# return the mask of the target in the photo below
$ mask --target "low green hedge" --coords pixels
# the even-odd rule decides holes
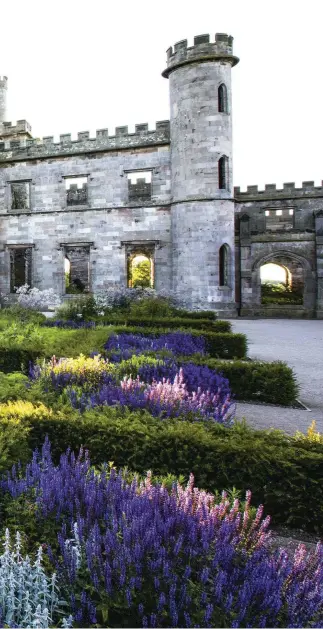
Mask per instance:
[[[213,359],[195,358],[186,357],[181,359],[181,362],[187,362],[191,361],[200,365],[206,365],[210,368],[222,373],[229,380],[231,389],[236,400],[251,401],[257,401],[266,403],[284,405],[288,406],[294,404],[299,392],[299,389],[295,375],[292,369],[286,363],[279,361],[266,363],[258,361],[224,361]]]
[[[178,318],[172,317],[156,318],[134,317],[130,315],[119,315],[110,317],[94,318],[93,320],[102,325],[124,325],[136,327],[142,327],[146,328],[153,327],[157,327],[160,329],[191,329],[206,330],[219,333],[226,332],[231,332],[232,327],[229,321],[214,320],[198,318]]]
[[[9,400],[21,400],[25,399],[28,395],[29,390],[29,381],[28,377],[20,372],[10,373],[6,373],[0,372],[0,403],[5,403]]]
[[[245,358],[247,354],[247,339],[244,334],[236,333],[221,333],[211,332],[203,330],[199,331],[195,330],[191,330],[188,332],[194,336],[202,336],[205,338],[207,346],[207,351],[212,358],[226,358],[230,359],[235,358]],[[117,334],[125,333],[142,334],[143,332],[142,328],[134,326],[130,327],[115,326],[113,331]],[[144,333],[148,335],[158,335],[166,331],[156,327],[152,327],[150,328],[145,328]]]
[[[214,311],[207,311],[209,310],[202,311],[191,311],[179,309],[173,309],[173,312],[174,316],[181,318],[199,319],[203,319],[214,320],[217,318],[217,313]]]
[[[23,348],[19,347],[0,347],[0,371],[5,373],[9,373],[17,371],[21,371],[24,373],[28,373],[29,362],[34,362],[42,354],[38,350],[28,349]]]
[[[7,373],[18,371],[28,373],[29,362],[35,362],[37,358],[50,358],[54,355],[58,357],[76,357],[81,353],[88,355],[93,351],[103,352],[105,344],[109,336],[114,330],[102,327],[91,329],[76,329],[41,328],[40,333],[42,337],[42,344],[36,349],[28,343],[21,343],[20,345],[0,346],[0,371]]]
[[[109,407],[88,411],[81,416],[67,409],[46,418],[28,419],[31,427],[27,441],[31,448],[40,447],[48,434],[56,461],[69,444],[74,451],[82,445],[89,449],[92,463],[98,465],[111,460],[118,467],[125,466],[142,474],[150,468],[157,475],[173,474],[188,477],[190,472],[194,474],[197,486],[211,491],[235,487],[243,492],[249,488],[253,494],[253,504],[263,503],[267,514],[272,516],[273,522],[323,533],[323,444],[299,441],[279,431],[257,431],[237,422],[231,429],[218,424],[191,423],[174,420],[161,420],[152,417],[146,412],[135,412]]]

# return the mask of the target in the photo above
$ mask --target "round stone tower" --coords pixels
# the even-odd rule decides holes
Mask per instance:
[[[0,74],[0,125],[2,124],[1,123],[6,121],[6,111],[7,91],[7,77],[5,76],[1,76]]]
[[[187,40],[180,41],[167,51],[167,67],[163,73],[170,83],[171,182],[172,188],[173,288],[182,302],[188,307],[198,309],[214,309],[221,315],[236,316],[234,260],[234,209],[232,173],[231,67],[238,63],[238,58],[233,55],[232,47],[233,37],[217,33],[213,43],[208,35],[196,36],[192,47],[187,47]]]

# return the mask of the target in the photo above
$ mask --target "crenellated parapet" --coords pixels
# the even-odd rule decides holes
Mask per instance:
[[[12,136],[26,135],[31,137],[31,130],[32,132],[31,125],[25,120],[20,120],[15,123],[17,124],[12,124],[12,122],[4,122],[0,123],[0,136],[3,140],[8,139]]]
[[[234,197],[237,202],[242,201],[258,201],[272,199],[305,197],[308,196],[317,196],[319,197],[323,195],[323,180],[320,186],[315,186],[315,181],[302,181],[302,187],[296,187],[295,182],[283,183],[283,188],[277,188],[275,184],[265,184],[264,189],[258,189],[258,185],[249,185],[245,191],[241,191],[240,187],[234,187]]]
[[[233,37],[223,33],[217,33],[215,36],[215,41],[210,42],[210,34],[199,35],[194,37],[194,42],[193,46],[188,46],[188,39],[181,40],[167,50],[167,67],[161,75],[167,78],[172,71],[181,66],[193,63],[200,63],[205,61],[224,60],[229,62],[233,66],[237,64],[239,59],[233,55]]]
[[[148,123],[136,124],[134,133],[128,133],[128,126],[116,127],[114,135],[109,135],[108,129],[100,129],[96,131],[96,137],[91,139],[89,131],[78,132],[76,139],[72,139],[72,134],[66,134],[60,135],[59,142],[55,142],[53,136],[48,136],[41,138],[29,138],[10,140],[6,140],[6,133],[0,132],[0,161],[7,161],[38,158],[63,155],[68,155],[109,150],[115,150],[158,145],[167,145],[170,141],[170,126],[169,121],[157,121],[155,129],[149,130]],[[4,123],[6,129],[13,129],[10,123]],[[27,121],[18,121],[22,123]]]

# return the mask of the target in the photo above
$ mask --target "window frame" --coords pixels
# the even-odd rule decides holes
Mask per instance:
[[[72,242],[60,243],[60,248],[63,253],[63,267],[64,267],[66,257],[69,261],[71,266],[70,271],[70,277],[72,277],[71,273],[72,267],[71,260],[68,255],[71,251],[79,249],[87,250],[88,256],[88,277],[86,286],[84,291],[80,291],[80,293],[76,293],[67,290],[65,272],[65,267],[64,270],[64,275],[63,294],[69,295],[78,294],[82,295],[83,294],[87,295],[91,293],[92,282],[91,263],[91,249],[94,245],[94,242],[87,242],[76,241]]]
[[[25,281],[21,286],[27,284],[31,289],[33,286],[33,250],[36,246],[33,244],[27,243],[20,244],[11,244],[6,246],[9,253],[9,294],[16,294],[16,291],[14,290],[15,284],[15,278],[12,277],[12,269],[14,266],[14,262],[12,259],[14,252],[23,250],[25,251],[30,250],[30,267],[26,274],[26,268],[25,271]],[[20,286],[16,287],[20,289]]]
[[[228,104],[228,92],[226,84],[222,81],[218,87],[218,112],[221,113],[227,114],[229,113]]]
[[[79,174],[74,174],[62,175],[62,180],[65,186],[65,207],[68,208],[89,207],[89,187],[90,173],[81,173]],[[68,203],[68,196],[67,194],[68,190],[66,186],[66,180],[71,180],[74,179],[86,179],[87,188],[86,189],[86,200],[81,203]]]
[[[295,228],[295,210],[296,210],[295,206],[291,206],[275,207],[270,206],[263,209],[265,221],[265,230],[270,230],[270,228],[273,223],[270,219],[274,217],[281,223],[282,229],[284,229],[284,225],[289,225],[291,230]],[[279,217],[282,217],[284,210],[288,211],[288,215],[285,214],[284,220],[279,221]],[[280,212],[280,214],[277,213]]]
[[[225,155],[221,155],[221,156],[218,160],[218,186],[219,190],[224,190],[228,191],[229,189],[229,158]]]
[[[27,179],[7,180],[8,190],[8,208],[9,212],[16,213],[24,212],[29,213],[32,209],[32,190],[31,186],[32,182],[32,179],[26,178]],[[12,186],[15,184],[28,184],[28,190],[29,208],[13,208],[12,205],[13,198],[12,191]]]
[[[146,201],[153,201],[153,188],[154,168],[148,167],[143,168],[127,169],[123,170],[123,174],[126,175],[127,183],[127,202],[131,204],[136,203],[145,204]],[[142,197],[137,197],[139,198],[134,197],[132,198],[129,193],[129,185],[131,181],[129,175],[135,174],[148,173],[149,172],[151,173],[151,177],[150,186],[150,196]]]

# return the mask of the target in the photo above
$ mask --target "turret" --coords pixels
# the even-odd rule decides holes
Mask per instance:
[[[0,74],[0,126],[5,120],[6,122],[6,111],[7,91],[7,82],[8,80],[6,76],[1,76]]]
[[[173,287],[181,301],[189,307],[204,309],[214,308],[223,314],[233,315],[236,311],[234,293],[234,211],[232,169],[231,68],[238,63],[238,58],[233,55],[233,38],[225,34],[216,34],[214,42],[210,42],[210,35],[201,35],[194,38],[194,46],[188,47],[187,40],[180,41],[167,51],[167,67],[163,73],[163,77],[169,78],[172,200],[173,266]]]

